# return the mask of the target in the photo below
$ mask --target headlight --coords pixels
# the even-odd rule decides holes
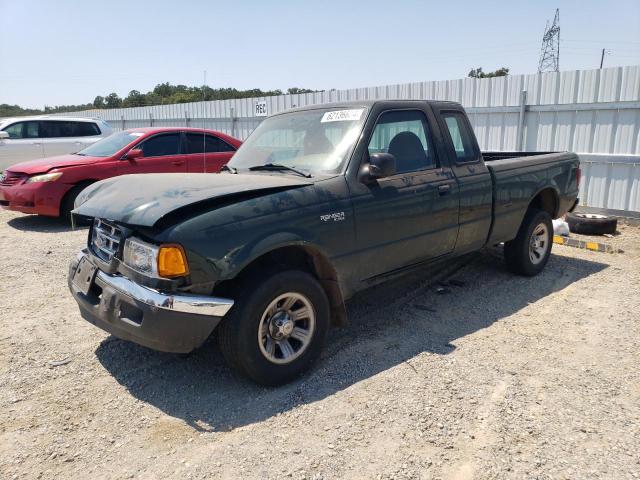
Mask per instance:
[[[144,274],[152,276],[158,276],[157,263],[158,247],[133,238],[128,238],[125,242],[123,254],[123,260],[126,265]]]
[[[172,244],[157,246],[150,244],[134,238],[128,238],[125,242],[123,257],[124,263],[131,268],[149,276],[170,278],[188,275],[189,271],[186,256],[183,249],[180,245]]]
[[[48,182],[54,181],[61,177],[62,176],[62,172],[55,172],[57,173],[52,173],[37,175],[28,178],[25,183]]]

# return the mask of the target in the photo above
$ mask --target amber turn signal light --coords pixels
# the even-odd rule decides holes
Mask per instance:
[[[169,278],[188,275],[189,271],[188,265],[184,249],[179,245],[162,245],[159,250],[157,259],[158,273],[160,276]]]

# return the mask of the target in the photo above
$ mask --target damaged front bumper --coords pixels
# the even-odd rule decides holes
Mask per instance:
[[[178,353],[187,353],[202,345],[233,305],[233,300],[209,296],[187,294],[165,293],[138,284],[119,274],[112,275],[96,269],[86,288],[81,288],[74,281],[74,276],[82,260],[93,263],[88,252],[84,250],[70,263],[68,282],[69,288],[79,306],[82,317],[91,323],[119,338],[137,343],[155,350]]]

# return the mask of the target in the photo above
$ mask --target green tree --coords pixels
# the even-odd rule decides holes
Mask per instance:
[[[153,93],[163,98],[168,97],[173,93],[173,87],[168,82],[164,82],[166,83],[159,84],[155,86],[152,93]]]
[[[301,94],[312,93],[317,92],[314,90],[302,88],[292,87],[287,90],[288,95],[289,94]]]
[[[479,78],[486,78],[507,76],[509,73],[509,68],[503,67],[492,72],[483,72],[482,66],[472,70],[468,73],[468,77]]]
[[[111,93],[105,97],[105,100],[106,108],[117,108],[121,107],[122,103],[122,102],[121,98],[116,94],[118,93]]]
[[[128,95],[122,102],[122,107],[134,107],[143,106],[146,104],[146,100],[145,95],[136,90],[131,90]]]
[[[100,96],[96,96],[93,102],[93,107],[99,109],[104,108],[105,106],[105,101],[104,97]]]

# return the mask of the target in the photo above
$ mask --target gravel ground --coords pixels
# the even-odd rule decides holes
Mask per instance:
[[[1,211],[0,216],[0,313],[0,478],[287,478],[302,479],[449,478],[454,479],[493,478],[640,478],[640,227],[622,226],[616,241],[625,253],[604,254],[555,245],[546,271],[531,280],[506,273],[498,250],[473,256],[447,278],[455,280],[440,294],[423,273],[371,290],[350,302],[350,327],[332,330],[324,357],[313,371],[295,383],[276,389],[260,388],[234,376],[211,345],[186,358],[155,352],[111,337],[82,320],[66,287],[67,260],[85,243],[86,230],[71,231],[51,220]]]

